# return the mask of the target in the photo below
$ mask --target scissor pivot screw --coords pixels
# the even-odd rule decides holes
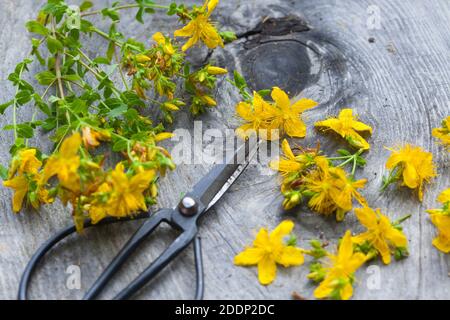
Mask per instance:
[[[198,211],[198,205],[196,201],[191,197],[184,197],[179,204],[179,210],[184,216],[188,216],[189,217],[195,215]]]

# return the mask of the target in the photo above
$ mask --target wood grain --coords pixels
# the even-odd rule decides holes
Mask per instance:
[[[445,299],[450,297],[450,257],[438,252],[431,244],[435,231],[424,210],[436,206],[435,200],[440,191],[450,186],[449,157],[433,140],[430,133],[450,111],[450,61],[448,57],[450,46],[450,2],[446,0],[353,0],[349,1],[327,0],[304,1],[274,0],[243,1],[229,0],[221,2],[215,17],[225,29],[235,30],[241,37],[238,41],[214,52],[211,58],[220,65],[245,72],[255,87],[277,85],[276,80],[294,95],[304,88],[302,95],[318,100],[321,106],[307,113],[308,138],[297,142],[303,145],[314,145],[318,139],[326,151],[330,152],[343,145],[339,140],[318,134],[311,128],[314,121],[337,113],[343,107],[355,108],[363,120],[375,128],[367,166],[358,176],[368,178],[369,182],[364,194],[372,206],[381,208],[394,218],[410,213],[413,217],[403,225],[410,241],[410,258],[380,267],[381,288],[369,290],[367,284],[371,276],[364,268],[358,272],[354,299]],[[302,207],[288,214],[282,212],[277,177],[269,174],[262,164],[250,167],[202,222],[200,228],[203,244],[207,299],[289,299],[293,290],[309,298],[314,288],[306,279],[307,267],[280,269],[275,283],[268,287],[258,285],[255,268],[239,268],[232,265],[233,256],[251,242],[256,231],[263,226],[272,228],[285,218],[295,219],[300,245],[306,246],[309,239],[319,237],[334,241],[349,228],[356,232],[360,230],[353,215],[349,215],[344,223],[338,224],[332,219],[323,219]],[[140,222],[130,222],[119,225],[103,227],[69,239],[47,257],[32,285],[32,297],[48,299],[78,299],[137,227]],[[14,215],[11,210],[11,192],[0,186],[0,298],[14,300],[22,271],[34,251],[55,231],[71,222],[69,210],[60,204],[45,207],[38,213],[30,212]],[[434,153],[440,176],[427,188],[424,202],[420,203],[406,190],[378,193],[388,152],[383,146],[394,146],[405,142],[415,143]],[[0,51],[3,59],[0,68],[0,101],[7,101],[14,93],[6,79],[13,66],[31,50],[24,23],[35,15],[43,1],[15,0],[0,0]],[[136,297],[142,299],[192,299],[195,278],[192,250],[188,250]],[[115,280],[104,297],[110,297],[146,267],[175,235],[162,228],[125,267]],[[161,182],[160,206],[170,206],[209,169],[205,165],[183,165]],[[204,127],[224,129],[237,127],[238,122],[234,115],[234,106],[239,100],[238,93],[225,81],[221,81],[217,93],[218,107],[200,118]],[[135,22],[132,14],[123,16],[123,32],[128,35],[138,33],[139,40],[148,40],[155,30],[170,31],[177,24],[176,19],[159,14],[150,17],[143,26]],[[307,22],[310,31],[294,26],[290,31],[275,32],[277,20],[290,15]],[[66,289],[66,268],[71,265],[81,266],[82,290]],[[380,9],[381,29],[371,30],[367,27],[368,9],[373,4]],[[1,163],[6,166],[10,157],[6,150],[13,140],[11,132],[2,132],[0,136]],[[174,126],[193,130],[192,119],[184,112]],[[205,50],[192,51],[192,61],[199,63],[208,55]],[[103,48],[92,39],[89,54],[94,55]],[[48,150],[47,137],[41,134],[35,142]],[[25,108],[18,114],[21,120],[28,120],[32,114]],[[286,73],[291,68],[298,71],[293,79],[285,79]],[[255,28],[269,18],[275,18],[267,28]],[[11,114],[7,112],[0,120],[1,127],[6,124]],[[276,47],[284,49],[265,54]],[[98,6],[109,1],[95,1]]]

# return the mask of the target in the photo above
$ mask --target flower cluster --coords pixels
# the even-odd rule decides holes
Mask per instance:
[[[304,198],[309,198],[307,203],[310,208],[316,212],[327,215],[336,214],[336,219],[341,222],[344,218],[346,213],[352,210],[353,206],[353,199],[357,200],[362,205],[366,205],[367,203],[363,196],[359,193],[359,189],[364,188],[367,180],[363,179],[355,181],[351,174],[347,173],[341,166],[334,166],[328,158],[320,154],[319,150],[301,150],[296,156],[286,140],[282,141],[282,147],[284,155],[282,159],[270,163],[271,168],[282,173],[282,192],[285,198],[283,205],[286,210],[290,209],[301,203]]]
[[[11,178],[4,181],[4,185],[14,189],[13,205],[14,211],[19,212],[25,199],[36,208],[41,204],[52,202],[57,195],[64,203],[70,203],[73,211],[72,215],[77,229],[81,232],[85,220],[89,218],[94,224],[109,216],[120,218],[126,217],[147,209],[147,204],[155,204],[157,193],[156,181],[159,174],[163,174],[168,168],[173,170],[174,166],[165,150],[150,143],[145,147],[136,145],[131,148],[135,150],[127,162],[127,171],[123,162],[118,163],[114,170],[105,171],[102,167],[104,157],[94,158],[89,152],[83,141],[88,141],[91,148],[97,132],[90,130],[83,130],[83,137],[77,132],[63,141],[58,151],[46,158],[43,168],[41,161],[36,157],[36,149],[25,149],[21,150],[11,164],[10,173]]]
[[[443,205],[441,209],[433,209],[427,210],[430,216],[431,221],[437,228],[439,233],[437,237],[432,242],[435,247],[439,250],[445,253],[450,253],[450,188],[442,192],[439,196],[437,200]]]
[[[136,0],[134,4],[113,3],[110,7],[92,11],[93,2],[84,0],[79,12],[74,12],[64,0],[49,0],[39,12],[37,19],[26,23],[27,30],[34,35],[31,42],[32,48],[30,55],[17,65],[8,78],[17,89],[14,98],[0,106],[1,115],[7,108],[12,108],[12,123],[4,128],[14,131],[15,141],[10,150],[12,159],[8,169],[0,166],[0,172],[4,186],[14,189],[13,210],[18,212],[28,204],[35,208],[59,198],[63,203],[71,205],[73,218],[79,232],[88,217],[94,224],[109,216],[119,218],[132,216],[156,203],[158,178],[175,167],[167,150],[158,144],[173,135],[164,127],[173,123],[175,112],[185,105],[191,103],[191,112],[196,115],[217,104],[213,95],[218,77],[227,73],[227,70],[210,64],[194,68],[187,62],[186,51],[200,40],[211,50],[235,38],[231,31],[220,33],[210,18],[219,1],[207,0],[202,7],[187,8],[183,4],[166,6],[156,4],[152,1]],[[144,15],[163,9],[170,16],[176,15],[186,26],[171,35],[155,32],[149,41],[150,45],[126,37],[119,31],[120,11],[135,8],[137,21],[144,24]],[[49,155],[44,154],[36,147],[28,146],[37,128],[50,133],[54,148]],[[82,39],[94,35],[105,40],[105,53],[101,49],[92,58],[85,49]],[[46,69],[34,76],[43,89],[36,88],[23,78],[33,60],[33,56]],[[17,124],[16,115],[18,108],[31,105],[33,101],[32,120]],[[100,15],[111,22],[109,32],[102,31],[87,18]],[[157,107],[156,112],[150,112],[152,119],[143,114],[145,109]],[[175,37],[191,37],[185,45],[180,44]],[[121,86],[116,84],[115,78],[121,79]],[[110,151],[119,155],[113,157]]]

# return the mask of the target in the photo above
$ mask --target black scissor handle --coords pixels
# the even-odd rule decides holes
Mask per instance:
[[[196,219],[185,218],[177,209],[162,209],[144,223],[121,250],[87,292],[83,299],[88,300],[95,299],[114,275],[136,249],[162,222],[166,222],[174,228],[183,231],[168,248],[142,272],[139,276],[117,295],[114,299],[126,299],[134,294],[153,278],[195,239],[197,234],[197,230]],[[196,298],[201,299],[203,291],[203,284],[200,240],[194,241],[194,247],[197,275],[197,289]]]
[[[163,222],[169,221],[173,210],[167,209],[162,209],[146,221],[144,223],[138,230],[129,240],[116,256],[107,267],[100,276],[86,293],[83,299],[88,300],[95,299],[104,288],[107,283],[147,236],[151,233]]]
[[[180,236],[176,238],[174,242],[155,260],[134,280],[125,288],[114,297],[115,300],[122,300],[127,299],[133,295],[152,279],[163,269],[196,238],[197,228],[184,231]],[[198,242],[194,242],[194,246],[198,246]],[[198,297],[198,291],[196,295]]]
[[[162,255],[153,262],[144,272],[146,275],[141,275],[145,280],[134,284],[135,291],[128,293],[126,288],[120,294],[124,295],[123,299],[130,296],[144,285],[194,240],[195,265],[196,269],[196,292],[195,299],[199,300],[203,298],[204,283],[203,280],[203,269],[200,238],[196,237],[197,229],[196,224],[188,223],[189,224],[181,223],[181,225],[173,220],[173,214],[180,216],[177,211],[170,209],[162,209],[150,217],[148,213],[139,215],[134,219],[146,219],[146,221],[138,230],[107,268],[86,294],[84,299],[94,299],[102,290],[108,282],[139,244],[154,230],[163,222],[167,222],[174,228],[183,230],[187,226],[189,227],[164,251]],[[72,225],[61,230],[44,243],[36,252],[28,263],[20,280],[18,296],[19,300],[28,300],[28,287],[37,266],[45,255],[58,243],[70,235],[76,232],[76,228]],[[132,218],[121,219],[107,218],[98,224],[102,225],[133,220]],[[88,219],[83,226],[87,228],[94,226]]]

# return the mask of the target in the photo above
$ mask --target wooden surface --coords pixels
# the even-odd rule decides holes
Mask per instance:
[[[411,212],[412,218],[405,223],[405,232],[410,240],[410,258],[380,267],[380,288],[369,290],[367,284],[371,276],[363,267],[357,274],[354,299],[444,299],[450,297],[450,257],[439,253],[431,244],[435,231],[424,209],[436,206],[435,199],[439,192],[450,186],[449,157],[434,142],[430,133],[449,112],[450,90],[450,2],[446,0],[359,0],[345,1],[331,0],[297,1],[255,0],[249,1],[227,0],[221,2],[215,17],[225,29],[235,30],[241,37],[237,42],[215,52],[211,58],[221,65],[242,70],[256,87],[280,85],[297,95],[304,88],[303,95],[318,100],[321,106],[307,113],[308,138],[299,143],[312,146],[318,139],[329,153],[343,145],[338,141],[316,133],[311,127],[314,121],[337,113],[343,107],[355,108],[363,120],[375,128],[371,143],[373,147],[367,157],[368,166],[357,174],[370,180],[364,194],[372,207],[380,207],[394,219]],[[307,267],[280,269],[275,283],[266,288],[258,284],[255,268],[234,267],[231,260],[245,245],[250,244],[257,230],[263,226],[273,227],[286,218],[295,219],[300,245],[306,246],[308,240],[321,236],[334,242],[349,228],[356,232],[361,230],[351,213],[341,225],[330,219],[325,219],[302,208],[288,214],[282,212],[276,175],[268,175],[263,165],[250,167],[202,222],[200,228],[203,244],[207,299],[289,299],[293,290],[310,299],[314,288],[306,279]],[[84,237],[76,236],[63,243],[47,257],[32,285],[32,298],[61,299],[79,298],[136,228],[139,221],[87,231]],[[0,298],[15,299],[22,271],[34,251],[53,233],[71,222],[69,210],[60,204],[42,208],[39,213],[29,212],[14,216],[11,210],[11,192],[0,186]],[[434,153],[440,176],[428,188],[422,205],[407,190],[378,193],[388,153],[383,147],[397,145],[404,142],[415,143]],[[29,52],[29,37],[23,24],[35,15],[43,1],[19,0],[0,0],[0,50],[2,58],[0,69],[0,101],[7,101],[13,94],[13,89],[5,79],[16,63]],[[192,249],[183,255],[136,297],[142,299],[192,298],[195,278]],[[110,297],[148,265],[174,236],[162,228],[130,262],[116,278],[104,297]],[[160,206],[170,206],[208,170],[207,166],[182,165],[161,182]],[[219,83],[218,108],[202,117],[204,128],[234,128],[238,123],[233,114],[238,95],[224,80]],[[144,26],[134,22],[132,15],[123,14],[122,30],[128,35],[136,31],[140,40],[149,39],[152,32],[173,30],[177,19],[158,15],[148,18]],[[80,265],[82,290],[69,290],[66,286],[66,269],[71,265]],[[367,25],[368,7],[375,4],[380,9],[381,29],[370,30]],[[2,132],[0,136],[1,162],[5,166],[9,160],[7,149],[14,139],[10,132]],[[192,121],[187,114],[182,114],[174,127],[192,128]],[[206,50],[196,50],[194,62],[206,58]],[[35,143],[48,148],[47,137],[42,135]],[[89,54],[94,55],[106,46],[93,45]],[[12,114],[8,113],[0,119],[0,126],[5,125]],[[31,118],[30,112],[20,111],[20,120]],[[280,21],[267,18],[279,19],[291,14],[298,17]],[[308,22],[309,30],[298,19]],[[95,1],[100,6],[108,1]]]

